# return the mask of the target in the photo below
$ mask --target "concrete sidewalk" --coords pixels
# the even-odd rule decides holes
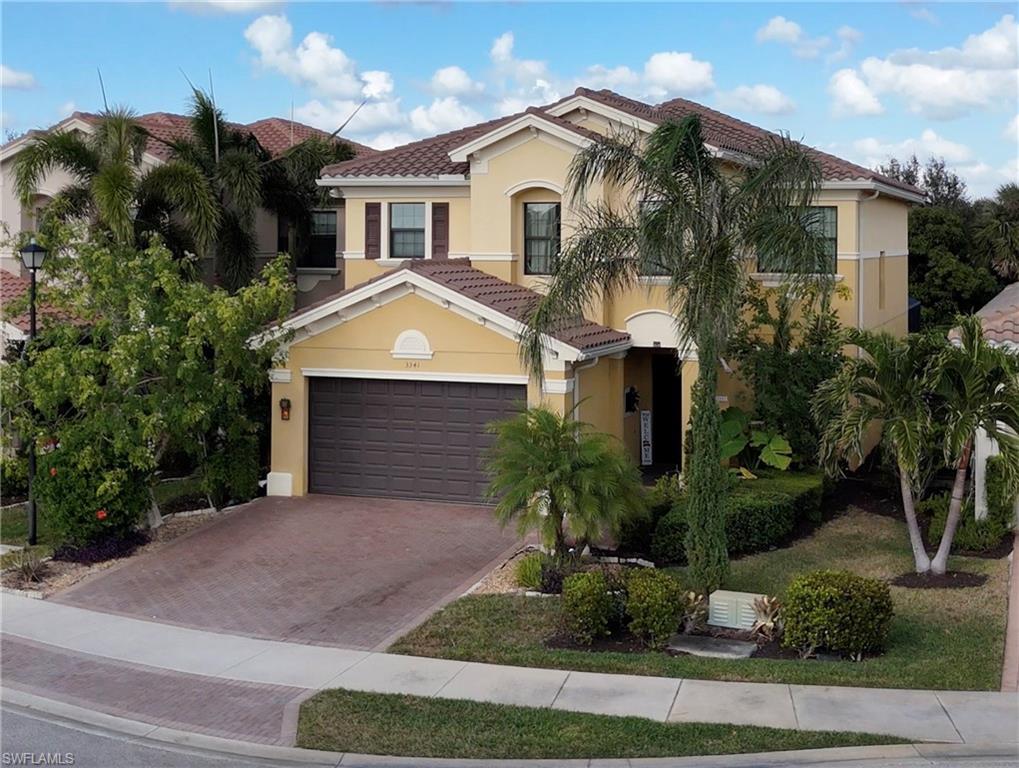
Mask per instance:
[[[853,731],[891,735],[912,740],[976,744],[1019,744],[1019,697],[1015,693],[926,691],[721,682],[527,668],[394,655],[284,643],[200,631],[86,610],[4,593],[2,601],[2,633],[78,653],[151,668],[221,680],[307,689],[340,688],[388,693],[400,693],[560,709],[610,715],[630,715],[671,722],[710,722],[822,731]]]

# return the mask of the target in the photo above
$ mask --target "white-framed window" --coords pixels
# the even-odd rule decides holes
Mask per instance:
[[[389,203],[389,258],[398,259],[424,258],[426,254],[426,234],[425,230],[426,208],[425,203]]]
[[[552,273],[555,259],[559,255],[561,233],[560,214],[561,210],[560,203],[524,203],[524,265],[526,274],[537,275],[548,275]]]
[[[806,216],[805,225],[814,233],[823,238],[825,261],[824,265],[819,265],[817,271],[833,274],[837,271],[837,208],[833,206],[818,206],[810,209]],[[758,273],[781,273],[781,262],[769,254],[758,254]]]

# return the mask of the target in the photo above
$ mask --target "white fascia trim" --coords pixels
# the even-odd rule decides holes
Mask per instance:
[[[515,338],[519,338],[527,328],[519,321],[431,280],[417,272],[404,268],[388,274],[378,280],[364,285],[336,298],[329,302],[284,321],[276,330],[299,330],[340,313],[356,304],[372,301],[378,306],[406,295],[398,290],[387,297],[383,296],[387,291],[404,286],[420,289],[422,295],[428,298],[435,296],[444,307],[455,306]],[[545,336],[545,347],[568,361],[592,357],[602,353],[597,350],[583,352],[552,337]],[[313,327],[309,329],[311,337],[335,324],[322,323],[318,331]],[[262,337],[256,337],[255,344]]]
[[[0,152],[0,160],[5,160],[17,154],[33,140],[42,134],[72,130],[80,130],[91,135],[94,131],[93,125],[79,118],[70,116],[47,129],[38,129],[29,131],[23,136],[12,142]]]
[[[271,383],[290,383],[292,380],[292,371],[289,369],[271,369],[269,372],[269,379]]]
[[[542,391],[547,394],[566,394],[574,391],[575,378],[563,379],[546,379],[543,380]]]
[[[914,193],[877,181],[861,179],[859,180],[831,180],[822,182],[822,189],[843,190],[863,190],[876,191],[887,196],[896,197],[914,203],[923,203],[927,200],[924,195]]]
[[[505,196],[510,197],[519,192],[534,188],[539,188],[549,190],[561,195],[565,192],[562,186],[552,181],[541,179],[530,179],[512,185],[503,192]]]
[[[522,130],[529,128],[547,133],[572,145],[583,148],[590,144],[591,140],[577,134],[533,113],[528,113],[450,151],[449,156],[453,162],[468,162],[470,155],[482,149],[506,138]]]
[[[627,340],[589,349],[582,352],[577,356],[576,361],[580,362],[611,355],[628,350],[632,347],[632,341],[628,338]]]
[[[434,372],[411,369],[407,370],[376,370],[321,368],[301,368],[302,375],[308,377],[351,378],[381,380],[406,380],[469,383],[484,383],[518,385],[527,385],[528,379],[527,375],[486,374],[443,372]]]
[[[778,287],[790,283],[790,275],[783,273],[752,273],[750,276],[752,280],[760,283],[766,287]],[[835,283],[841,282],[846,278],[841,274],[835,274],[833,277]],[[816,276],[821,277],[821,275]]]
[[[366,258],[364,251],[348,251],[346,250],[342,252],[342,258],[347,259],[362,260]]]
[[[323,187],[393,187],[416,186],[435,186],[450,187],[469,186],[466,175],[459,174],[435,174],[437,175],[419,176],[325,176],[319,178],[316,183]]]
[[[881,258],[882,254],[885,258],[895,258],[908,257],[908,252],[894,253],[895,252],[867,251],[862,252],[845,252],[837,254],[837,259],[849,261],[865,260]]]
[[[576,109],[585,109],[608,119],[634,126],[640,130],[649,133],[654,131],[658,124],[607,105],[582,95],[577,95],[545,111],[558,118]]]

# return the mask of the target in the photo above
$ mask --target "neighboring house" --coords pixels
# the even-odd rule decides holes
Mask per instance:
[[[985,339],[992,346],[999,347],[1019,356],[1019,281],[1008,286],[976,313],[981,319]],[[987,515],[988,508],[986,494],[986,467],[988,458],[999,453],[997,444],[982,428],[978,433],[974,442],[973,471],[975,494],[975,517],[980,520]],[[959,333],[956,328],[949,332],[949,339],[958,344]],[[1016,511],[1019,515],[1019,497],[1016,501]]]
[[[346,243],[343,255],[346,290],[295,313],[284,325],[295,332],[283,363],[274,371],[270,494],[341,493],[477,501],[484,490],[483,451],[491,442],[484,425],[524,402],[566,410],[579,403],[578,418],[620,439],[636,461],[661,467],[679,466],[699,362],[694,345],[678,337],[661,278],[648,276],[645,288],[600,301],[583,320],[548,337],[544,381],[534,381],[522,366],[518,342],[528,307],[540,292],[575,215],[564,193],[568,168],[577,151],[612,129],[650,131],[663,120],[697,113],[720,164],[740,164],[767,131],[680,98],[653,107],[606,91],[579,90],[559,102],[325,168],[320,183],[344,202]],[[834,271],[852,296],[836,300],[845,325],[907,333],[907,219],[910,205],[923,200],[921,191],[825,153],[815,152],[826,177],[819,198]],[[738,381],[723,370],[718,398],[723,401],[740,393]],[[747,265],[763,285],[777,282],[762,263]]]
[[[311,244],[307,254],[303,254],[296,265],[299,306],[343,288],[344,200],[337,198],[332,206],[314,212]],[[0,226],[11,236],[34,229],[38,212],[55,195],[73,182],[73,178],[61,169],[53,170],[42,180],[30,205],[22,206],[15,192],[13,180],[14,163],[19,153],[40,132],[32,131],[0,147]],[[164,162],[170,157],[170,149],[163,142],[187,136],[190,131],[189,117],[168,113],[153,113],[138,116],[136,121],[154,137],[147,142],[142,160],[144,169]],[[262,146],[273,155],[278,155],[296,143],[315,135],[326,137],[326,133],[315,128],[285,119],[272,117],[234,128],[251,132]],[[257,250],[257,269],[288,247],[288,228],[275,215],[261,209],[256,214]],[[91,133],[101,117],[92,113],[76,112],[48,130]],[[0,245],[0,271],[16,275],[22,274],[21,258],[6,245]],[[359,157],[365,157],[376,150],[350,142]],[[209,257],[204,265],[205,273],[211,276],[212,265]]]

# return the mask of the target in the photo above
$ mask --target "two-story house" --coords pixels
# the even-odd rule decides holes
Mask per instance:
[[[340,493],[477,501],[485,488],[482,451],[491,442],[485,424],[510,413],[522,402],[565,410],[580,402],[578,418],[622,440],[633,457],[644,464],[679,466],[699,359],[692,343],[678,337],[660,278],[648,277],[643,288],[604,299],[581,321],[548,337],[544,380],[535,382],[522,365],[518,344],[527,308],[546,280],[573,215],[563,189],[575,152],[614,128],[651,132],[663,120],[697,114],[720,163],[738,163],[766,131],[681,98],[652,106],[608,92],[580,89],[559,102],[325,168],[320,183],[345,202],[345,290],[295,313],[284,325],[294,331],[283,362],[274,370],[270,494]],[[826,178],[817,201],[837,278],[847,289],[837,308],[844,325],[907,332],[907,216],[910,205],[922,201],[921,191],[830,155],[815,152]],[[719,395],[724,401],[739,385],[723,366]],[[766,284],[778,279],[761,263],[753,276]]]
[[[343,288],[344,199],[336,196],[330,205],[314,212],[308,248],[303,250],[296,263],[297,305],[307,304]],[[5,242],[24,231],[34,230],[38,213],[55,195],[76,181],[61,168],[51,169],[40,182],[30,204],[23,207],[15,190],[13,180],[15,162],[19,154],[40,132],[31,131],[0,147],[0,231]],[[166,161],[171,154],[167,142],[190,135],[190,119],[183,115],[159,112],[137,116],[136,122],[150,134],[141,159],[141,168],[145,170]],[[248,124],[233,124],[238,129],[251,133],[266,150],[275,156],[310,136],[328,137],[327,132],[283,118],[271,117]],[[289,251],[289,225],[264,209],[258,209],[255,222],[257,239],[256,270],[282,251]],[[98,114],[76,112],[46,131],[73,131],[91,135],[101,118]],[[0,271],[18,276],[23,270],[20,258],[6,242],[0,246]],[[350,141],[358,159],[371,154],[376,150]],[[212,259],[207,257],[202,264],[205,273],[211,277]]]

